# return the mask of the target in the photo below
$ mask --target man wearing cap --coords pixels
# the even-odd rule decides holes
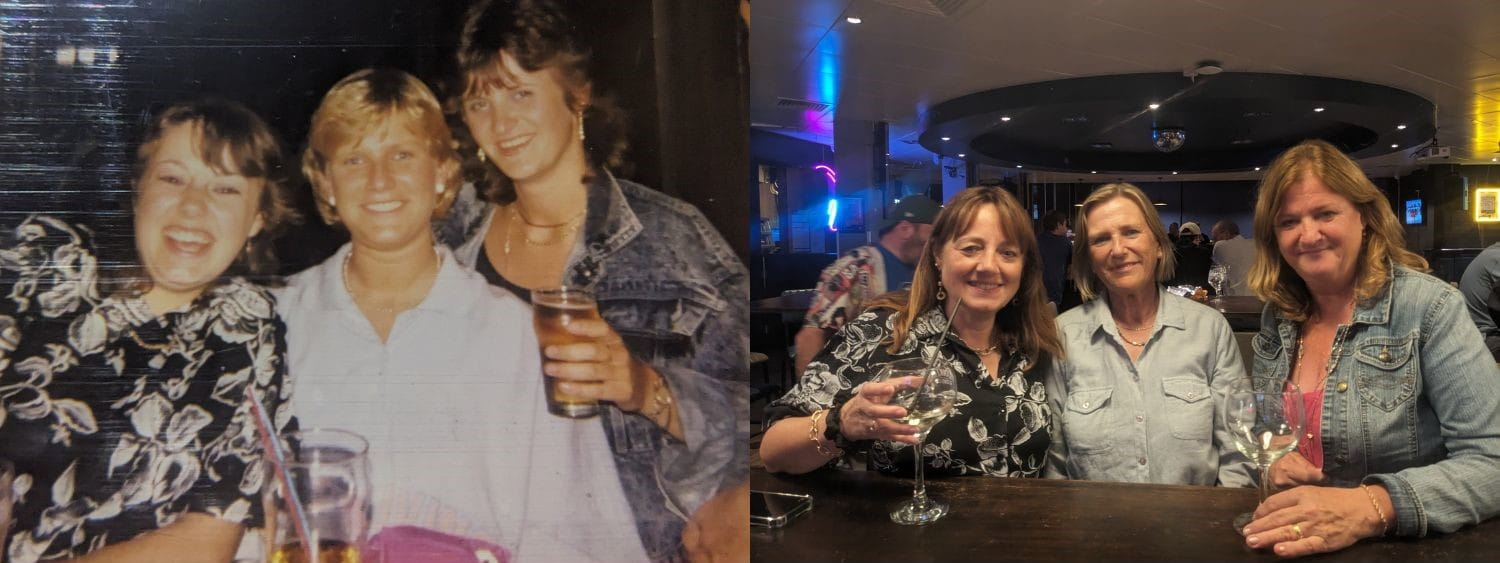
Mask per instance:
[[[865,302],[884,293],[905,288],[911,283],[915,264],[931,234],[933,222],[941,208],[940,204],[923,195],[911,195],[898,202],[880,225],[877,244],[857,247],[847,252],[822,271],[816,287],[816,294],[806,315],[803,327],[796,336],[795,372],[800,374],[807,364],[823,347],[828,337],[862,309]]]
[[[1183,223],[1179,231],[1174,251],[1176,255],[1176,274],[1167,284],[1171,286],[1186,285],[1197,287],[1207,287],[1207,274],[1212,261],[1212,250],[1202,244],[1202,232],[1198,224],[1192,221]]]

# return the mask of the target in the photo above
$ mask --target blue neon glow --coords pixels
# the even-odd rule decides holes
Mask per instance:
[[[827,204],[828,228],[831,231],[838,231],[835,225],[838,207],[837,199],[830,199]]]

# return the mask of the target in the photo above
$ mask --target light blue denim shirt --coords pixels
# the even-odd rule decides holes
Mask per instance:
[[[1337,365],[1326,381],[1321,419],[1324,472],[1330,486],[1382,483],[1388,490],[1395,509],[1395,534],[1420,537],[1432,532],[1450,532],[1500,514],[1500,373],[1466,311],[1462,295],[1443,281],[1398,265],[1384,291],[1356,305],[1351,324],[1339,328],[1343,344],[1336,349]],[[1284,380],[1290,372],[1289,352],[1294,354],[1300,326],[1269,306],[1262,314],[1261,331],[1255,338],[1254,374]]]
[[[1160,289],[1155,325],[1137,362],[1132,363],[1112,318],[1106,298],[1096,299],[1063,313],[1057,320],[1067,359],[1058,362],[1047,379],[1047,394],[1057,422],[1046,473],[1048,477],[1145,483],[1242,486],[1254,484],[1251,462],[1234,448],[1232,439],[1222,420],[1227,388],[1244,380],[1246,371],[1228,322],[1216,310]]]

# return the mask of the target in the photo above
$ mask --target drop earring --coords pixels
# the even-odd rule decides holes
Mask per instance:
[[[585,133],[583,111],[579,111],[577,114],[578,128],[578,137],[580,142],[586,141],[586,135]]]
[[[940,279],[937,283],[936,300],[940,301],[944,301],[946,299],[947,295]]]
[[[435,185],[435,192],[440,195],[445,191],[445,187],[443,182],[437,182]]]
[[[486,156],[484,150],[481,148],[476,149],[476,155],[479,162],[482,163],[486,162]]]
[[[331,207],[336,207],[336,201],[335,196],[331,195],[329,195],[327,199],[328,205]]]

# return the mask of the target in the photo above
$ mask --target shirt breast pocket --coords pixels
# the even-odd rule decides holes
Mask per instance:
[[[725,304],[709,286],[688,280],[623,280],[613,283],[602,283],[598,289],[601,317],[625,339],[632,351],[643,356],[641,360],[662,359],[677,359],[692,356],[694,339],[707,319],[725,309]]]
[[[1165,400],[1163,404],[1164,412],[1159,415],[1168,419],[1172,435],[1176,438],[1185,440],[1206,441],[1210,439],[1214,424],[1213,417],[1213,402],[1209,400],[1210,390],[1207,383],[1197,378],[1165,378],[1162,383]]]
[[[1252,346],[1254,353],[1251,375],[1255,377],[1280,377],[1278,360],[1282,354],[1282,346],[1278,339],[1261,334],[1257,334],[1252,340]]]
[[[1403,406],[1415,396],[1416,388],[1417,362],[1414,358],[1415,338],[1410,335],[1402,337],[1372,337],[1364,339],[1358,346],[1355,355],[1357,366],[1356,384],[1362,401],[1386,412],[1391,412]]]
[[[1086,454],[1104,452],[1110,450],[1114,441],[1114,434],[1118,429],[1111,419],[1110,411],[1104,407],[1109,403],[1112,395],[1112,387],[1072,391],[1067,398],[1065,432],[1070,453]]]

